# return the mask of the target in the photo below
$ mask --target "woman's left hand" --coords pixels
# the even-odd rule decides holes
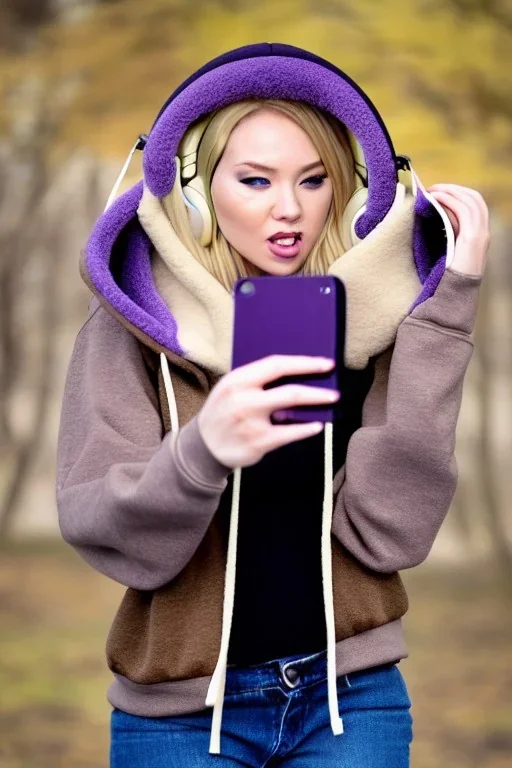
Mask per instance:
[[[434,184],[427,190],[445,210],[452,224],[455,234],[455,253],[450,266],[460,272],[471,275],[482,275],[486,265],[490,238],[489,219],[489,211],[483,198],[476,190],[452,184]]]

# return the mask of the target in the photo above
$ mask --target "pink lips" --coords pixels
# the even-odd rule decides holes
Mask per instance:
[[[302,245],[301,233],[297,232],[280,232],[275,234],[266,241],[269,249],[273,255],[279,258],[288,259],[295,258],[300,253]],[[281,245],[275,242],[276,239],[288,238],[295,237],[295,242],[291,245]]]
[[[281,231],[276,233],[269,238],[268,239],[272,241],[279,239],[293,237],[301,239],[302,233],[299,231]]]

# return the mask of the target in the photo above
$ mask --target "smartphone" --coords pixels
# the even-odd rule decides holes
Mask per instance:
[[[267,388],[289,383],[297,383],[339,390],[344,362],[346,311],[346,297],[344,283],[334,276],[297,276],[286,277],[264,276],[237,280],[234,290],[235,311],[234,318],[232,369],[274,354],[320,356],[336,360],[336,367],[325,374],[311,374],[283,377],[269,384]],[[274,413],[271,420],[275,423],[292,423],[314,421],[328,422],[333,420],[343,395],[335,405],[328,404],[300,406]]]

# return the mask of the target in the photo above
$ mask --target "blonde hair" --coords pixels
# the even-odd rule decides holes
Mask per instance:
[[[201,246],[194,236],[190,227],[178,180],[169,194],[162,201],[170,221],[178,237],[199,262],[230,292],[237,278],[260,275],[261,271],[247,260],[231,246],[218,227],[210,192],[211,180],[233,129],[247,116],[263,109],[272,109],[291,119],[307,133],[318,152],[332,183],[333,198],[323,230],[301,269],[299,274],[325,274],[330,264],[346,250],[343,243],[341,226],[342,216],[347,203],[355,187],[355,172],[354,161],[346,130],[338,120],[317,108],[302,102],[266,99],[238,101],[219,110],[214,114],[205,131],[198,151],[198,166],[205,169],[204,180],[213,221],[212,243],[205,247]]]

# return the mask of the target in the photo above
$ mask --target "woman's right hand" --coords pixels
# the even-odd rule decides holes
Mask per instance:
[[[319,387],[296,384],[288,384],[265,390],[264,385],[286,376],[327,372],[334,367],[334,361],[320,357],[285,355],[272,355],[233,370],[223,376],[212,390],[198,415],[199,430],[207,447],[218,461],[230,468],[250,466],[256,463],[267,453],[286,444],[312,436],[322,431],[323,423],[315,422],[287,425],[273,425],[270,419],[272,412],[301,405],[331,404],[340,398],[338,392]]]

